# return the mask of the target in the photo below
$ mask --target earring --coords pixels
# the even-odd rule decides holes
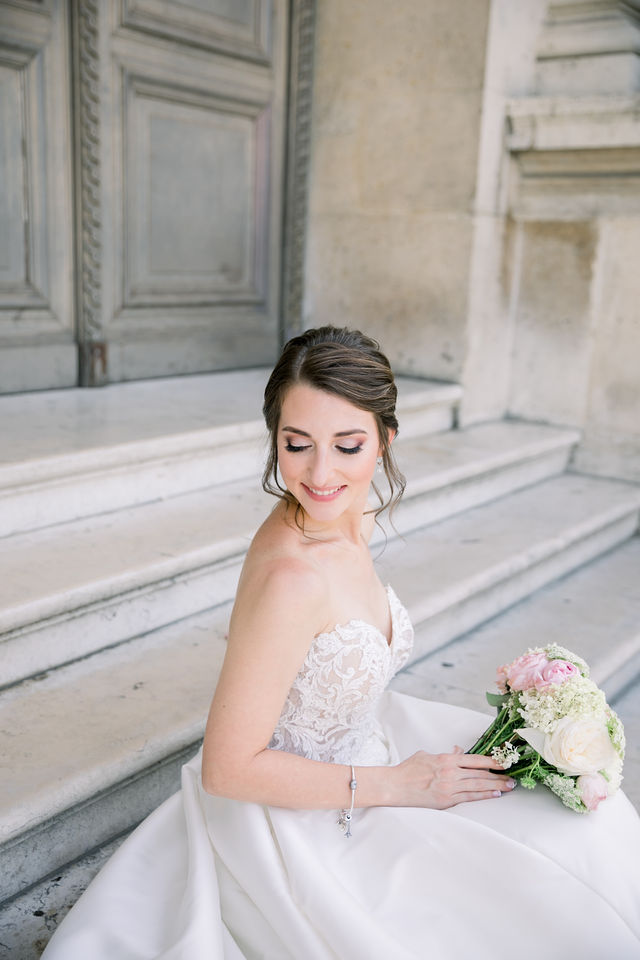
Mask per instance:
[[[381,474],[383,471],[383,459],[380,455],[376,460],[377,466],[377,473]]]

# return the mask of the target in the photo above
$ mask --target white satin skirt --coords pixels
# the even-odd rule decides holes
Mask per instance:
[[[520,787],[500,798],[459,805],[446,811],[408,808],[372,808],[354,811],[352,835],[348,840],[336,825],[337,811],[294,811],[211,797],[201,789],[199,754],[183,768],[182,790],[163,804],[125,841],[63,921],[43,955],[44,960],[319,960],[487,960],[507,952],[520,960],[638,960],[640,956],[640,818],[621,791],[589,815],[575,814],[543,787],[530,792]],[[491,719],[484,714],[386,692],[379,714],[394,763],[421,748],[431,752],[451,751],[456,743],[468,748]]]

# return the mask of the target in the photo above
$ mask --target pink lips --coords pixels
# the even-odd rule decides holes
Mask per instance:
[[[336,489],[335,492],[326,494],[317,494],[303,482],[302,486],[304,487],[305,491],[310,498],[316,502],[322,503],[326,502],[330,502],[336,499],[342,492],[345,488],[344,484]]]

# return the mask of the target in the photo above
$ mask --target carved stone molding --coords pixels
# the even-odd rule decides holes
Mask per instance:
[[[76,34],[76,134],[79,181],[77,187],[79,261],[80,267],[78,279],[79,335],[81,346],[81,378],[83,385],[95,385],[106,373],[106,358],[102,327],[101,296],[102,229],[100,167],[100,82],[99,59],[99,0],[74,0],[73,8]]]
[[[635,0],[550,0],[538,47],[537,60],[537,83],[540,93],[577,95],[594,94],[622,94],[640,90],[640,2]]]
[[[640,211],[640,95],[624,97],[525,98],[508,102],[506,145],[513,159],[510,193],[510,213],[517,219],[552,220],[583,220],[602,215],[637,215]]]
[[[291,49],[290,53],[288,138],[284,224],[282,303],[282,334],[285,341],[303,329],[304,264],[307,221],[308,180],[311,145],[311,125],[315,12],[315,0],[292,0]]]

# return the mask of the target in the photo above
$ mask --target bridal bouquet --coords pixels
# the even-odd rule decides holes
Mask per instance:
[[[498,716],[468,752],[473,754],[490,755],[523,786],[532,789],[540,782],[554,792],[565,805],[578,812],[594,811],[600,802],[617,790],[621,782],[625,743],[623,724],[607,703],[604,694],[589,677],[589,668],[585,661],[563,647],[551,645],[546,647],[532,649],[509,664],[499,667],[496,678],[500,694],[487,693],[487,701],[498,709]]]

